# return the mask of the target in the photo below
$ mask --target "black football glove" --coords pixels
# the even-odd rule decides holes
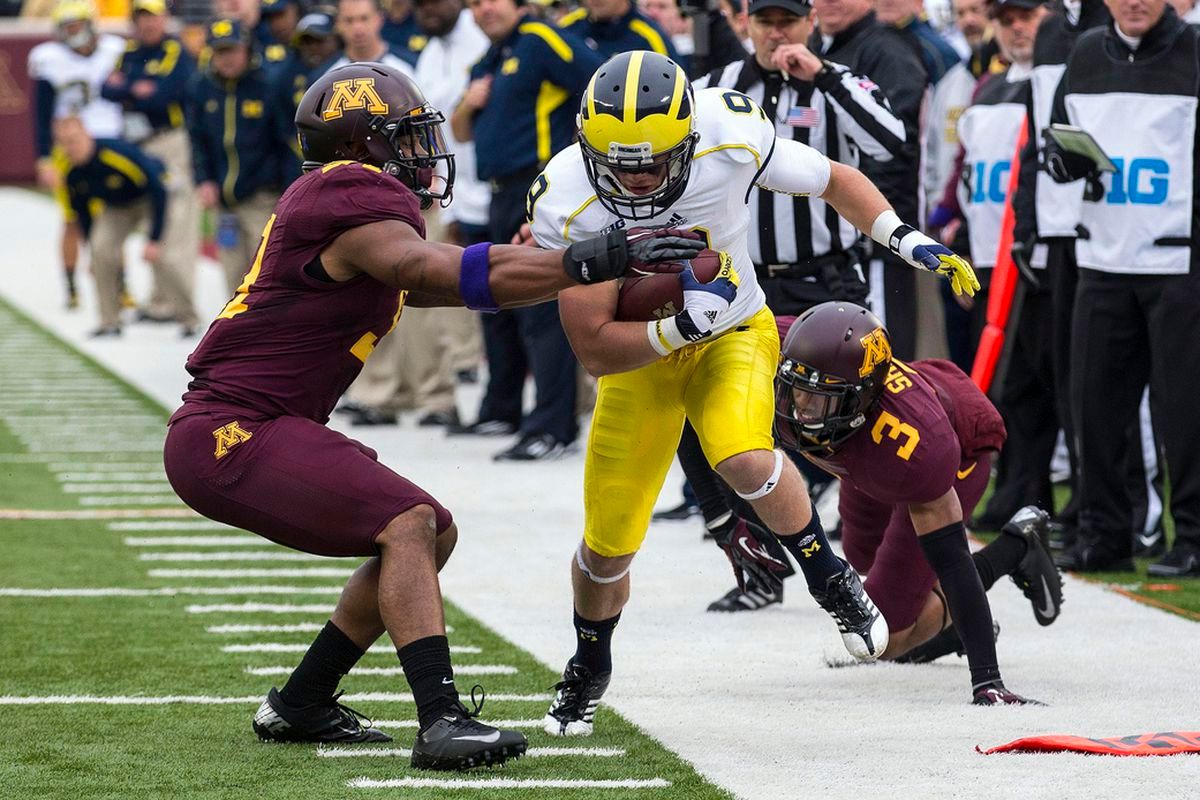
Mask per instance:
[[[626,233],[623,229],[572,244],[565,250],[563,261],[565,272],[578,283],[590,284],[611,280],[625,276],[630,271],[644,274],[657,273],[680,273],[684,267],[680,262],[693,258],[706,248],[706,243],[700,234],[689,231],[665,228],[652,230],[646,229]]]
[[[738,518],[735,524],[726,526],[721,530],[714,532],[714,540],[723,550],[731,565],[740,591],[745,592],[747,575],[763,586],[772,587],[781,585],[783,578],[795,573],[785,553],[773,534],[757,525]]]
[[[1031,263],[1036,240],[1032,238],[1026,241],[1014,240],[1010,251],[1012,259],[1021,276],[1027,283],[1030,289],[1037,291],[1041,286],[1040,280]]]
[[[1084,178],[1095,176],[1098,172],[1098,166],[1094,160],[1085,156],[1065,150],[1049,134],[1047,129],[1043,134],[1043,154],[1045,170],[1056,183],[1068,183]]]

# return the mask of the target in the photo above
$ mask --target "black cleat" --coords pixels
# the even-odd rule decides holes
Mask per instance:
[[[569,660],[564,670],[562,680],[555,685],[556,695],[543,721],[543,728],[550,736],[589,736],[593,731],[593,721],[595,712],[610,680],[611,672],[594,676],[588,669]]]
[[[327,701],[299,708],[290,707],[282,700],[276,688],[272,688],[254,716],[253,729],[262,742],[340,743],[391,742],[392,737],[373,727],[373,723],[362,714],[338,702],[341,692]]]
[[[698,505],[685,499],[676,507],[652,513],[652,521],[679,521],[688,519],[701,514],[701,510]],[[709,538],[706,534],[705,538]]]
[[[1195,577],[1200,576],[1200,547],[1182,543],[1177,540],[1175,546],[1159,560],[1149,565],[1148,574],[1155,577]]]
[[[1026,544],[1026,553],[1010,577],[1031,603],[1036,621],[1043,626],[1051,625],[1059,616],[1063,600],[1062,578],[1047,547],[1046,538],[1049,516],[1046,512],[1034,506],[1026,506],[1018,511],[1001,529],[1001,535],[1010,535],[1022,538]]]
[[[847,651],[859,661],[874,661],[886,650],[889,640],[887,623],[866,592],[856,571],[843,560],[844,570],[828,578],[824,591],[817,591],[810,588],[810,592],[819,605],[834,618]]]
[[[912,648],[902,655],[894,659],[894,663],[902,663],[915,664],[929,663],[939,658],[952,654],[962,657],[965,653],[965,648],[955,628],[951,625],[927,641]],[[999,638],[1000,626],[998,622],[993,621],[993,630],[994,642]]]
[[[1018,705],[1044,706],[1046,704],[1039,701],[1023,697],[1005,688],[1003,683],[996,682],[977,688],[973,693],[973,704],[981,706]]]
[[[526,737],[519,732],[499,729],[480,722],[475,719],[482,710],[485,697],[480,686],[476,686],[472,691],[473,711],[469,711],[461,702],[456,702],[453,707],[418,734],[411,755],[411,767],[418,769],[445,771],[462,771],[477,767],[503,764],[506,760],[518,758],[526,752],[528,745]],[[480,691],[480,699],[475,701],[475,691]]]
[[[710,612],[725,612],[729,613],[758,610],[774,604],[781,604],[783,599],[783,581],[779,580],[768,585],[751,577],[747,579],[745,592],[735,586],[721,598],[711,603],[706,610]]]
[[[1078,572],[1099,572],[1103,571],[1120,572],[1133,572],[1134,563],[1131,557],[1116,554],[1112,549],[1103,543],[1089,541],[1080,535],[1069,548],[1063,550],[1054,557],[1055,565],[1064,570]]]

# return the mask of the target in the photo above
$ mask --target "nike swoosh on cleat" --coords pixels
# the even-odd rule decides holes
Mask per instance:
[[[453,685],[454,681],[451,679],[443,678],[441,682],[442,682],[443,685]]]
[[[471,741],[485,743],[489,744],[498,741],[500,737],[500,731],[496,730],[491,733],[484,735],[466,735],[454,737],[457,741]]]
[[[1038,613],[1047,618],[1054,616],[1055,612],[1055,607],[1048,584],[1044,575],[1040,577],[1041,579],[1045,596],[1045,608],[1038,609]]]

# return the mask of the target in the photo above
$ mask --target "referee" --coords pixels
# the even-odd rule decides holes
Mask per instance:
[[[1200,576],[1200,419],[1193,406],[1192,376],[1200,370],[1200,346],[1193,321],[1200,304],[1200,185],[1194,173],[1194,153],[1200,141],[1195,112],[1200,83],[1200,31],[1185,24],[1164,0],[1109,0],[1114,23],[1080,35],[1058,87],[1050,122],[1069,123],[1090,132],[1119,169],[1101,179],[1090,159],[1066,153],[1050,142],[1046,148],[1046,168],[1057,182],[1088,178],[1076,255],[1079,269],[1071,342],[1071,408],[1078,441],[1080,507],[1078,541],[1056,559],[1063,568],[1082,571],[1131,569],[1131,509],[1124,474],[1126,439],[1120,434],[1134,421],[1144,385],[1149,381],[1152,415],[1164,436],[1171,508],[1176,530],[1174,547],[1148,570],[1152,576]]]

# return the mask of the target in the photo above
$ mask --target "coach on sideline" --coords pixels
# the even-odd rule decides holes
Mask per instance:
[[[1046,168],[1057,182],[1088,177],[1076,254],[1079,268],[1072,335],[1071,407],[1077,430],[1081,470],[1078,542],[1059,556],[1060,567],[1082,571],[1131,569],[1131,510],[1124,472],[1125,429],[1134,421],[1143,388],[1149,379],[1152,414],[1164,437],[1176,538],[1173,549],[1149,568],[1152,576],[1200,575],[1200,417],[1193,408],[1192,376],[1200,372],[1200,344],[1193,321],[1200,304],[1200,254],[1197,250],[1200,188],[1193,172],[1197,144],[1196,107],[1200,73],[1200,31],[1182,22],[1165,0],[1107,0],[1114,22],[1080,36],[1055,95],[1051,122],[1075,125],[1091,133],[1119,170],[1100,178],[1091,159],[1065,152],[1051,142],[1046,149]]]

